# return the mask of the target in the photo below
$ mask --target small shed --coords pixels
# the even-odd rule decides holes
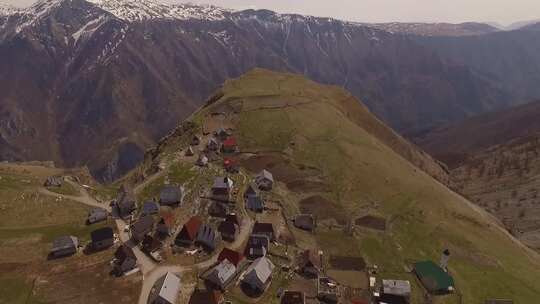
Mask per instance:
[[[116,251],[114,255],[115,258],[113,264],[113,271],[116,275],[120,276],[125,273],[135,268],[137,264],[137,259],[132,249],[125,245],[121,245]]]
[[[297,291],[285,291],[282,296],[281,299],[281,304],[305,304],[305,295],[303,292]]]
[[[239,252],[226,248],[224,248],[221,252],[218,257],[218,262],[222,262],[223,260],[227,260],[237,267],[244,258],[244,256]]]
[[[87,222],[88,224],[92,224],[100,222],[107,220],[108,216],[108,211],[104,209],[100,208],[95,208],[91,210],[88,215]]]
[[[246,202],[246,208],[251,211],[257,213],[262,213],[264,210],[264,206],[265,206],[264,202],[260,196],[248,196]]]
[[[49,187],[50,188],[54,187],[58,188],[62,186],[63,182],[63,177],[61,176],[51,176],[47,178],[44,184],[45,187]]]
[[[431,261],[422,261],[414,264],[414,271],[420,280],[423,285],[430,293],[437,294],[445,294],[453,292],[454,288],[454,282],[453,278],[438,265]]]
[[[78,248],[79,244],[78,238],[71,236],[62,236],[54,239],[50,253],[50,256],[54,258],[58,258],[72,255],[76,253]]]
[[[197,236],[198,231],[202,224],[201,218],[194,216],[184,224],[183,228],[177,236],[174,243],[178,246],[192,246]]]
[[[242,280],[242,284],[247,288],[252,291],[256,293],[262,293],[266,288],[271,281],[272,273],[275,267],[273,263],[266,257],[262,257],[257,259],[248,267]]]
[[[110,247],[113,246],[114,242],[114,233],[112,228],[110,227],[105,227],[92,231],[91,234],[91,247],[95,250],[102,250]]]
[[[169,185],[162,188],[159,201],[161,205],[166,206],[177,206],[181,204],[183,200],[184,194],[183,188],[178,186],[173,186]]]
[[[211,252],[215,250],[216,244],[216,235],[214,229],[213,229],[208,225],[205,224],[200,226],[199,230],[196,237],[195,243],[200,246],[205,250],[209,252]]]
[[[150,202],[145,202],[142,207],[142,211],[141,212],[142,216],[158,214],[160,209],[159,204],[153,201],[148,201]]]
[[[255,235],[263,235],[267,236],[270,241],[273,241],[275,238],[275,231],[272,223],[264,223],[256,222],[253,227],[252,234]]]
[[[151,216],[143,216],[134,224],[131,227],[131,236],[134,242],[138,243],[142,241],[146,235],[151,233],[154,227],[155,222],[153,217]]]
[[[220,223],[220,224],[218,228],[218,231],[221,235],[222,239],[228,241],[233,242],[236,238],[239,232],[239,228],[234,222],[230,222],[230,221],[225,220]]]
[[[178,296],[180,292],[181,282],[179,277],[169,271],[163,278],[158,281],[158,286],[157,290],[159,290],[152,301],[148,301],[153,304],[176,304],[178,301]]]
[[[211,286],[215,288],[223,291],[227,285],[234,277],[236,273],[236,266],[229,261],[225,259],[223,260],[210,271],[207,275],[205,279],[206,283]]]
[[[209,160],[207,156],[203,154],[200,154],[197,160],[196,165],[202,167],[206,167],[208,164]]]
[[[237,142],[235,138],[233,137],[229,137],[223,141],[222,148],[222,152],[225,153],[233,153],[237,152],[238,148]]]
[[[255,181],[255,182],[260,190],[268,191],[272,190],[274,183],[274,179],[272,173],[266,170],[264,170],[256,176]]]
[[[187,148],[185,152],[185,156],[190,157],[195,155],[193,148],[191,146]]]
[[[295,217],[294,222],[294,226],[300,229],[308,231],[312,231],[314,230],[316,226],[316,222],[314,218],[311,214],[300,214]]]

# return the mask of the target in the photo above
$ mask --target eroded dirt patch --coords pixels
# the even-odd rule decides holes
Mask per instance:
[[[366,265],[364,258],[358,257],[335,256],[330,256],[329,262],[331,266],[332,269],[347,271],[362,271],[365,269]]]
[[[315,195],[307,198],[299,202],[302,213],[311,214],[319,220],[335,219],[339,223],[337,224],[345,225],[347,221],[346,214],[344,210],[337,207],[334,203],[323,197],[319,195]]]
[[[380,217],[369,215],[356,219],[355,224],[356,225],[373,229],[383,231],[387,230],[386,229],[386,219]]]

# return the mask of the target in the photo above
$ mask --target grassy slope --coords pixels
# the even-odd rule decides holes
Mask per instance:
[[[456,280],[458,289],[463,295],[465,303],[478,303],[489,297],[509,297],[520,303],[535,303],[540,294],[540,258],[518,244],[499,228],[490,216],[473,208],[468,202],[420,171],[365,129],[373,120],[364,108],[358,106],[348,93],[334,87],[321,86],[297,76],[257,70],[237,80],[227,82],[223,89],[224,97],[217,103],[243,103],[243,109],[237,120],[237,132],[243,150],[271,151],[286,150],[295,163],[319,167],[332,190],[330,196],[351,214],[366,204],[376,202],[380,212],[390,220],[390,229],[384,234],[372,235],[365,233],[348,244],[359,250],[369,262],[378,264],[387,272],[400,272],[412,261],[430,258],[437,261],[440,253],[444,248],[450,248],[453,253],[450,269]],[[330,249],[335,245],[325,241],[323,236],[318,243],[325,249]],[[454,303],[456,298],[439,298],[439,303]],[[393,141],[391,137],[383,139],[387,143]]]

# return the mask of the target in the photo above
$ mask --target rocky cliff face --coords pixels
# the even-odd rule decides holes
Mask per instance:
[[[452,63],[410,37],[338,20],[251,10],[235,12],[207,6],[180,5],[166,6],[150,1],[44,0],[25,10],[6,11],[0,18],[0,110],[2,125],[0,154],[6,159],[22,159],[53,160],[63,166],[88,165],[93,173],[105,180],[114,179],[135,165],[143,151],[196,109],[224,80],[236,77],[256,67],[300,73],[320,82],[343,86],[365,102],[374,113],[399,131],[409,132],[464,118],[471,114],[507,105],[511,98],[498,84],[465,65]]]

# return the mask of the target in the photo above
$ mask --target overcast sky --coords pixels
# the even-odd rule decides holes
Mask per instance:
[[[540,0],[190,0],[194,3],[211,3],[219,6],[237,9],[254,8],[268,8],[279,12],[298,13],[320,16],[329,16],[352,21],[379,22],[400,21],[405,22],[409,21],[424,22],[457,22],[472,21],[495,22],[506,24],[518,21],[536,19],[540,18]],[[7,3],[18,6],[30,5],[34,0],[0,0],[0,3]],[[161,0],[169,2],[189,2],[178,0]]]

